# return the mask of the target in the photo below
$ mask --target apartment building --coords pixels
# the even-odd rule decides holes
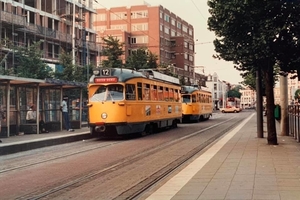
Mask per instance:
[[[93,28],[92,21],[96,12],[93,8],[93,0],[0,0],[0,39],[1,43],[0,47],[0,58],[2,58],[0,67],[7,69],[15,67],[15,59],[12,48],[9,44],[16,46],[28,46],[39,41],[41,42],[41,49],[44,53],[43,58],[48,65],[54,68],[58,66],[59,56],[62,50],[72,53],[74,64],[83,65],[96,63],[96,58],[98,54],[98,49],[96,43],[96,32]]]
[[[97,13],[97,16],[94,23],[94,27],[98,34],[98,42],[101,42],[103,37],[110,35],[114,36],[120,40],[118,41],[125,43],[124,49],[126,54],[122,57],[123,63],[132,52],[141,47],[146,47],[153,53],[157,55],[161,66],[171,66],[175,73],[184,77],[192,83],[196,83],[195,79],[199,76],[194,73],[194,54],[195,56],[194,30],[193,26],[166,8],[160,5],[156,6],[152,6],[144,1],[134,1],[135,5],[116,7],[108,9],[96,9]]]

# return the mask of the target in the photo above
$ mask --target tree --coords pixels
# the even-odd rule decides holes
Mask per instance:
[[[297,89],[295,92],[295,93],[294,97],[296,101],[300,103],[300,89]]]
[[[158,56],[150,51],[149,50],[148,61],[148,66],[150,69],[154,69],[158,68],[158,63],[157,65],[158,57]]]
[[[103,67],[112,68],[121,68],[123,65],[122,61],[120,57],[124,54],[123,47],[124,43],[120,43],[118,39],[112,36],[108,36],[107,38],[102,38],[104,44],[102,52],[103,57],[104,56],[106,56],[107,59],[102,60],[102,65]]]
[[[145,69],[149,68],[148,65],[148,56],[146,52],[147,49],[144,47],[142,48],[140,48],[135,51],[132,51],[131,55],[127,58],[125,66],[127,68],[139,70],[140,69]]]
[[[62,80],[74,81],[74,74],[75,67],[72,63],[72,59],[73,59],[71,54],[67,52],[63,51],[65,50],[61,48],[60,51],[61,52],[59,56],[59,62],[61,66],[62,64],[62,71],[56,71],[55,73],[55,77]]]
[[[237,90],[235,89],[231,89],[233,90],[229,90],[227,93],[228,98],[229,97],[233,97],[240,98],[241,97],[241,93]]]
[[[288,3],[282,0],[272,1],[264,0],[258,1],[252,0],[242,1],[230,0],[226,1],[218,0],[210,0],[208,3],[211,16],[208,21],[209,30],[214,31],[217,37],[214,42],[215,48],[217,53],[216,57],[228,61],[233,61],[236,69],[245,72],[253,72],[257,70],[261,70],[265,82],[268,114],[267,115],[268,144],[277,144],[277,137],[275,125],[274,110],[274,95],[273,91],[274,79],[274,67],[277,63],[282,71],[289,72],[296,70],[296,63],[299,63],[296,57],[295,53],[299,55],[297,43],[299,34],[299,3]],[[290,48],[297,52],[288,54],[280,48]],[[290,36],[294,34],[295,42]],[[282,55],[284,52],[285,56]]]
[[[15,68],[14,69],[14,73],[18,76],[22,77],[40,79],[51,78],[53,73],[51,68],[44,63],[42,59],[42,52],[40,49],[40,42],[36,42],[31,45],[31,46],[27,47],[23,46],[15,47],[16,49],[15,53],[16,63],[17,63]]]
[[[139,70],[137,69],[156,69],[158,65],[157,64],[158,57],[150,51],[145,47],[141,47],[143,48],[139,48],[135,51],[132,51],[132,54],[127,58],[125,66],[127,68]]]

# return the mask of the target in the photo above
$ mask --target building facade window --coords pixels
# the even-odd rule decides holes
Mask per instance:
[[[110,19],[113,20],[118,20],[127,19],[127,13],[123,12],[118,12],[120,13],[111,13],[110,15]]]
[[[184,41],[184,47],[187,48],[188,48],[188,42]]]
[[[218,84],[214,83],[214,90],[217,90],[217,85]]]
[[[187,71],[188,71],[188,65],[184,65],[184,70]]]
[[[180,29],[181,29],[182,25],[180,22],[177,22],[177,28]]]
[[[143,44],[148,43],[148,36],[146,35],[141,35],[143,36],[139,36],[131,37],[130,40],[131,44]]]
[[[183,31],[187,33],[188,31],[188,30],[187,26],[183,25],[182,28]]]
[[[188,59],[188,54],[186,52],[184,55],[185,60],[186,59]]]
[[[166,28],[165,26],[164,31],[166,34],[169,34],[170,30],[167,26]]]
[[[166,22],[170,22],[170,16],[166,14],[165,13],[164,19]]]
[[[175,19],[171,18],[171,23],[174,27],[176,24],[176,23]]]
[[[121,24],[119,25],[111,25],[111,29],[114,30],[123,30],[127,31],[127,25]]]
[[[143,18],[148,18],[148,11],[136,11],[131,13],[131,17],[132,19]]]
[[[175,30],[171,30],[171,36],[176,36],[176,31]]]
[[[131,31],[144,31],[148,30],[148,24],[146,23],[142,24],[132,24],[131,29]]]
[[[96,20],[99,21],[106,21],[106,14],[97,14],[96,16]]]

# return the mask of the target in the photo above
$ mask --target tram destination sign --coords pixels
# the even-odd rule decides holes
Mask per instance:
[[[116,77],[95,77],[94,79],[94,83],[114,83],[118,82],[118,78]]]

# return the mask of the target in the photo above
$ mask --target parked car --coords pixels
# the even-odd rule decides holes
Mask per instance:
[[[241,109],[233,106],[234,107],[230,107],[220,108],[220,111],[223,113],[237,113],[241,111]]]

